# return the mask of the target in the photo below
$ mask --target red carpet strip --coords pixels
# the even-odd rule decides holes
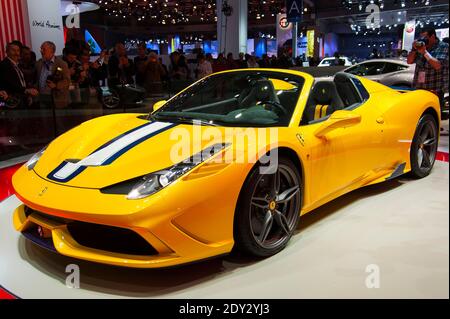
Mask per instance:
[[[2,288],[1,287],[0,285],[0,300],[12,300],[17,299],[17,297],[11,294],[7,291]]]
[[[449,162],[449,153],[443,152],[438,151],[436,156],[436,160],[438,161]]]
[[[2,169],[0,169],[0,202],[14,194],[14,191],[12,185],[12,178],[13,174],[24,164],[18,164],[13,166]]]

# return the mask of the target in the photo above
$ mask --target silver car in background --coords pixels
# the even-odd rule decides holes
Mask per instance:
[[[346,66],[350,66],[354,64],[348,57],[342,56],[340,57],[339,58],[339,64],[336,64],[336,58],[332,57],[329,57],[325,58],[319,63],[318,67],[322,67],[339,66],[339,65]]]
[[[399,59],[374,59],[372,60],[368,60],[348,68],[343,71],[344,72],[364,77],[396,89],[412,89],[415,70],[415,64],[411,65],[407,64],[406,61]],[[442,107],[442,119],[445,120],[449,118],[449,94],[446,92]]]
[[[413,81],[415,69],[415,65],[410,65],[406,63],[406,61],[398,59],[373,59],[358,64],[344,70],[344,72],[365,77],[369,79],[391,87],[396,87],[411,88]]]

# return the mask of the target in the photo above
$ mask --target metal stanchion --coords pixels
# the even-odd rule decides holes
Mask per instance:
[[[294,22],[293,25],[292,33],[292,37],[293,45],[292,52],[294,63],[295,66],[295,59],[297,58],[298,52],[298,22]]]

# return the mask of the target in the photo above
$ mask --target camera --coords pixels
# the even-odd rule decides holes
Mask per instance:
[[[424,46],[428,45],[429,41],[429,39],[427,38],[421,38],[417,40],[415,46],[418,48],[420,48]]]
[[[62,68],[58,67],[54,72],[55,73],[51,74],[47,77],[47,81],[50,81],[56,84],[58,82],[63,80],[63,75],[62,70],[63,72]]]
[[[81,74],[84,70],[83,66],[80,61],[76,61],[69,67],[74,70],[74,74],[71,75],[71,78],[72,82],[77,82],[80,80],[81,76]]]

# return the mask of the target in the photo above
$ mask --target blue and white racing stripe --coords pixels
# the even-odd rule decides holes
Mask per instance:
[[[87,157],[76,163],[65,161],[62,163],[48,175],[48,179],[61,183],[65,183],[71,180],[83,172],[88,167],[106,166],[112,163],[121,156],[131,149],[143,142],[177,125],[176,124],[159,122],[153,122],[138,127],[123,134],[117,137],[99,148]]]

